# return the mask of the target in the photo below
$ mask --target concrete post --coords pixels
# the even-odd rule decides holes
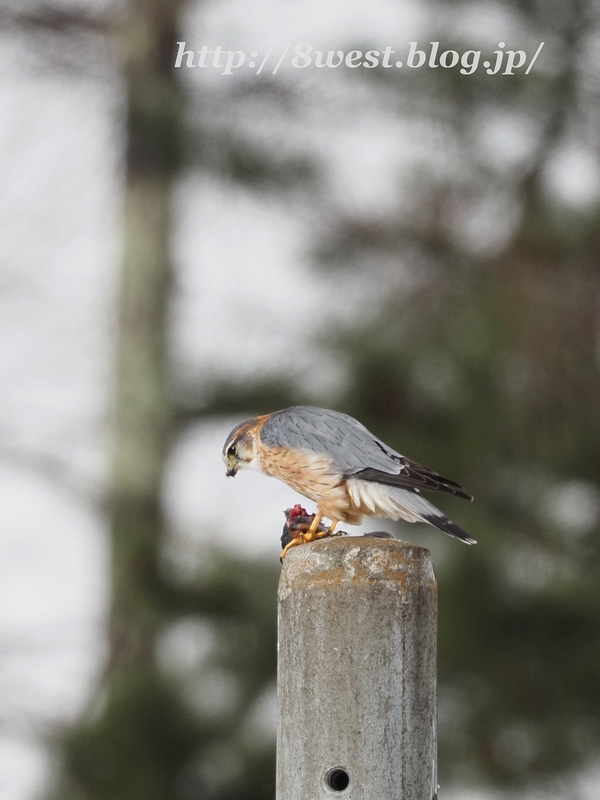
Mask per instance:
[[[422,800],[431,800],[437,797],[436,740],[436,665],[437,587],[428,549],[395,540],[364,537],[335,537],[292,548],[285,559],[279,587],[277,779],[276,800]]]

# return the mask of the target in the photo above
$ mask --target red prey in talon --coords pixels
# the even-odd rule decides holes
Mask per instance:
[[[281,544],[283,548],[281,555],[281,561],[289,549],[302,543],[313,541],[330,535],[329,530],[329,526],[320,522],[314,529],[315,514],[310,514],[299,503],[291,508],[284,511],[286,520],[283,529],[281,540]]]

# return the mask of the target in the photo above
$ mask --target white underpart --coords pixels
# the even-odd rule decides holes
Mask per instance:
[[[258,438],[254,436],[252,444],[253,446],[252,457],[250,461],[239,461],[239,469],[246,468],[259,472],[264,475],[264,473],[260,466],[257,452],[258,446]]]
[[[402,519],[409,522],[424,521],[423,516],[445,516],[436,507],[419,494],[415,494],[400,488],[354,478],[350,478],[347,483],[348,492],[354,504],[360,507],[366,507],[371,511],[373,516],[395,520]]]
[[[247,462],[240,461],[239,464],[240,469],[242,468],[246,468],[263,473],[264,474],[259,464],[258,458],[255,453],[251,460]]]

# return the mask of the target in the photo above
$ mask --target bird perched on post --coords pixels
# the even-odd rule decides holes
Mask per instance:
[[[467,544],[477,542],[424,497],[422,492],[439,492],[456,496],[469,501],[473,499],[458,483],[443,477],[401,455],[372,434],[358,421],[346,414],[316,407],[297,406],[247,420],[234,428],[227,438],[222,453],[228,476],[235,476],[240,468],[249,467],[281,480],[292,488],[315,502],[318,510],[308,530],[295,537],[285,546],[282,556],[293,546],[333,534],[339,520],[357,525],[365,516],[428,523]],[[324,530],[321,521],[324,516],[331,521],[329,528]]]

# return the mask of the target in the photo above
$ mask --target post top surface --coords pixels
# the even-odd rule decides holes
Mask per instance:
[[[327,538],[292,548],[284,560],[280,581],[280,595],[299,583],[322,584],[389,582],[398,588],[404,588],[409,581],[411,585],[436,584],[429,550],[414,544],[394,539],[385,539],[357,536]]]

